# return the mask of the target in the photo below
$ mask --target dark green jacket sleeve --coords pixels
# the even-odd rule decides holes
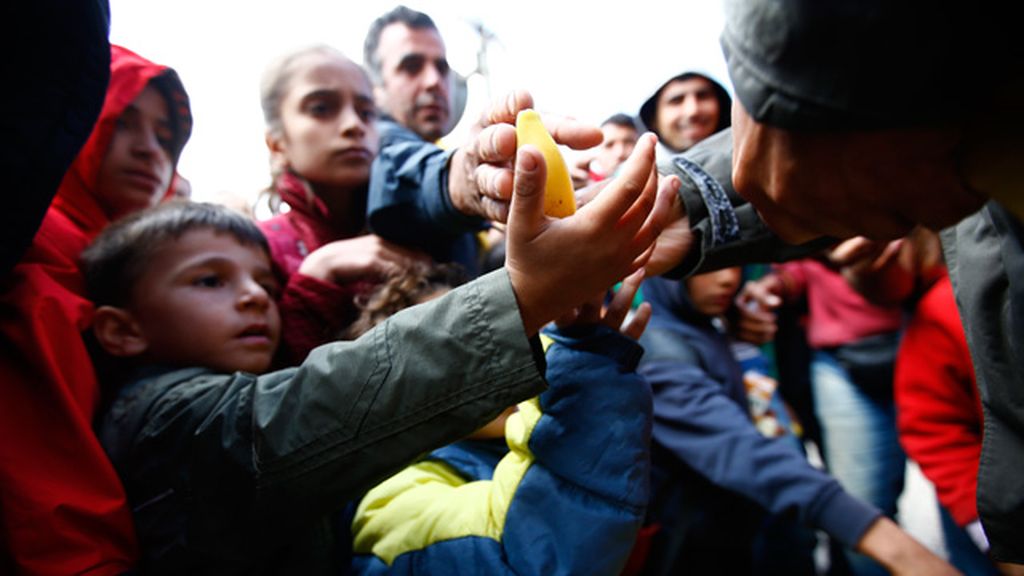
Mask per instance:
[[[256,377],[248,374],[218,375],[192,369],[138,382],[121,392],[101,428],[102,439],[123,478],[135,513],[140,540],[147,553],[174,546],[181,566],[248,566],[331,513],[370,486],[404,467],[423,453],[456,440],[488,422],[507,407],[544,391],[544,363],[537,340],[527,340],[508,276],[502,269],[455,290],[440,299],[399,313],[356,341],[332,343],[315,349],[300,367]]]

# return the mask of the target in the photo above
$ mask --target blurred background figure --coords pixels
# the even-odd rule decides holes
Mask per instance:
[[[658,156],[659,164],[672,155],[683,152],[715,133],[731,125],[730,111],[733,101],[723,86],[703,73],[688,70],[670,79],[660,86],[642,105],[638,116],[647,129],[659,137]]]
[[[578,189],[593,183],[599,182],[612,176],[633,150],[640,135],[640,130],[634,118],[624,113],[615,113],[600,124],[603,139],[600,145],[579,155],[571,170],[574,188]]]

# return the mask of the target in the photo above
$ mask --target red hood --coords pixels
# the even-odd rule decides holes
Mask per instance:
[[[52,207],[66,215],[91,239],[110,221],[95,198],[94,189],[100,166],[111,139],[117,120],[125,109],[142,91],[151,80],[158,78],[157,86],[167,100],[175,139],[173,160],[176,164],[179,155],[191,132],[191,114],[187,95],[176,73],[171,68],[153,63],[122,47],[112,45],[110,82],[100,116],[90,136],[66,173],[56,195]]]

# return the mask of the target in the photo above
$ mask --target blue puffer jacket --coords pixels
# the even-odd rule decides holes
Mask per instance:
[[[655,539],[646,573],[674,573],[685,568],[685,558],[678,557],[678,544],[697,517],[722,517],[744,507],[747,498],[774,515],[794,511],[805,524],[819,528],[846,545],[854,545],[881,512],[846,493],[832,477],[812,467],[791,442],[763,437],[750,420],[742,376],[724,335],[691,306],[684,282],[655,277],[644,282],[643,291],[655,314],[641,340],[646,352],[638,371],[649,380],[654,396],[652,500],[649,522],[661,524],[663,533]],[[737,519],[735,528],[737,537],[741,527]]]
[[[554,341],[546,352],[549,390],[522,405],[506,424],[506,441],[463,441],[437,451],[371,490],[359,505],[353,525],[355,574],[478,574],[618,575],[626,561],[643,519],[649,493],[651,390],[634,370],[642,349],[634,342],[607,328],[592,330],[550,334]]]

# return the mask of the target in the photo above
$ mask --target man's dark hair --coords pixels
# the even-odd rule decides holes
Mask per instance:
[[[632,129],[640,133],[641,129],[633,116],[623,113],[616,113],[604,120],[599,126],[604,126],[610,124]]]
[[[81,255],[88,296],[96,306],[107,305],[123,307],[131,302],[134,287],[153,260],[153,255],[170,241],[180,239],[185,233],[195,230],[207,230],[230,235],[244,245],[259,247],[269,255],[269,246],[264,235],[249,217],[221,205],[181,201],[172,201],[130,215],[108,226]]]
[[[373,85],[380,85],[382,78],[382,64],[377,54],[382,30],[391,24],[400,23],[412,29],[428,29],[437,30],[435,23],[427,14],[414,10],[402,5],[397,6],[374,20],[369,29],[364,42],[363,57],[364,63]]]

